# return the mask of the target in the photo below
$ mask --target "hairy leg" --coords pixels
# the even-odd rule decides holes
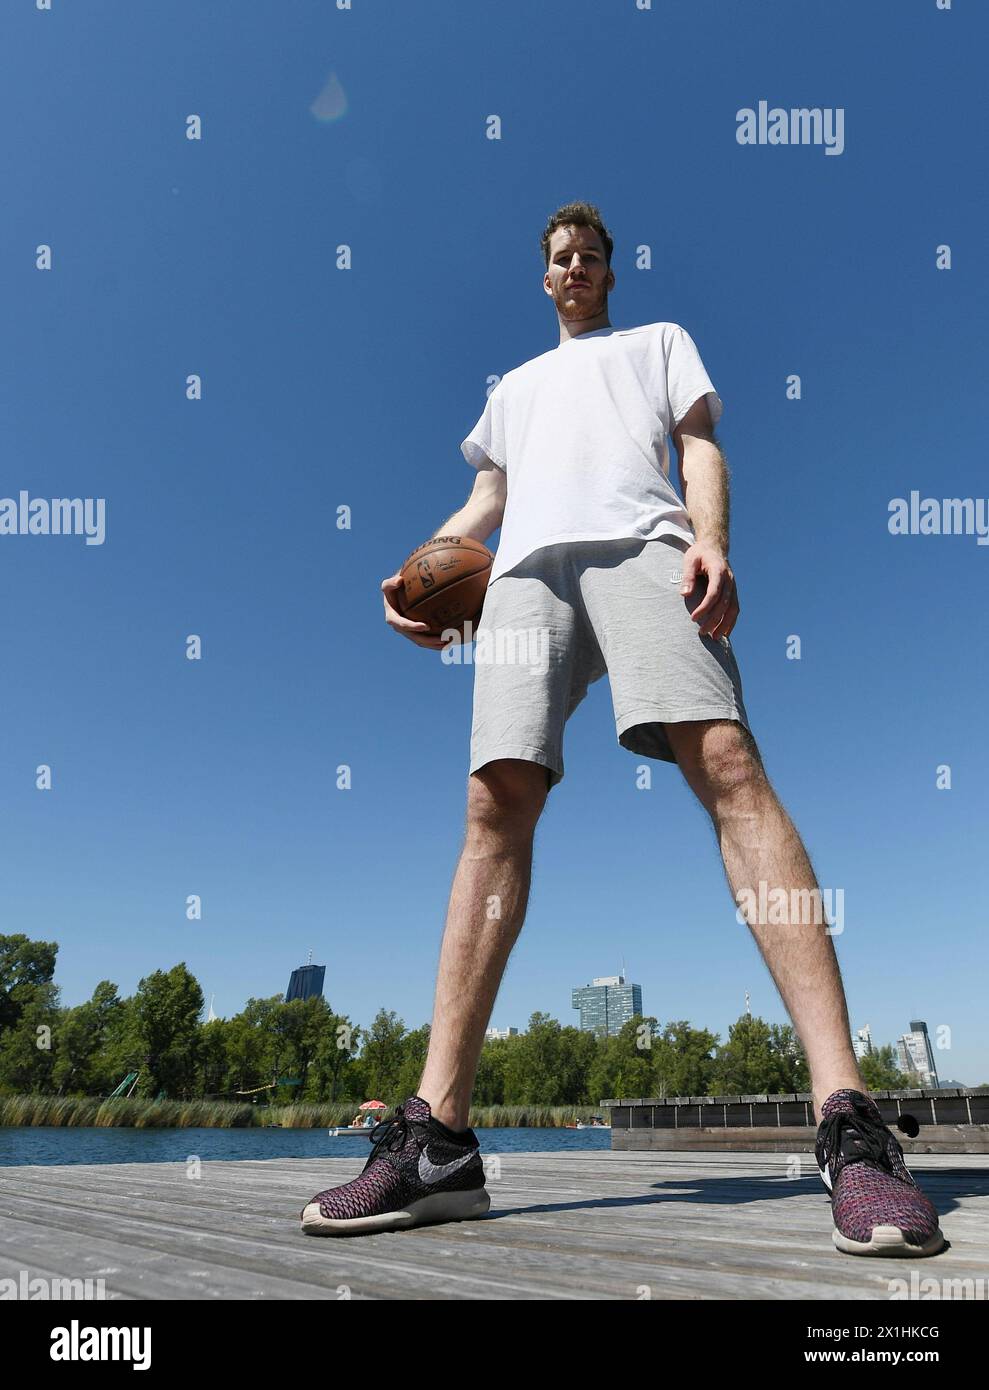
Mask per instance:
[[[832,936],[826,931],[827,921],[815,921],[805,906],[821,904],[817,881],[802,841],[768,780],[753,738],[735,721],[692,721],[665,725],[669,741],[686,780],[711,817],[718,838],[728,880],[784,1002],[807,1056],[818,1120],[823,1102],[836,1089],[866,1090],[851,1043],[846,1003]],[[802,920],[779,923],[763,905],[781,901],[772,890],[785,891],[786,902],[800,905]]]
[[[534,829],[548,793],[547,769],[543,765],[514,758],[494,760],[469,777],[465,841],[452,885],[440,957],[428,1054],[418,1093],[429,1102],[436,1119],[458,1131],[467,1127],[470,1100],[485,1032],[508,958],[523,924],[529,894]]]

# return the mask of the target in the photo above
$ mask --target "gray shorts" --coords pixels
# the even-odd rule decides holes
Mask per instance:
[[[496,758],[516,758],[546,765],[550,789],[563,778],[563,728],[592,683],[608,673],[619,745],[638,755],[675,762],[663,725],[669,722],[729,719],[748,727],[739,672],[729,639],[714,640],[700,634],[690,615],[703,596],[703,581],[687,599],[679,593],[686,540],[667,535],[660,538],[565,542],[540,548],[490,585],[475,632],[473,714],[469,774]]]

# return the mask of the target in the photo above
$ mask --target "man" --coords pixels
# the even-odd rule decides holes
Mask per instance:
[[[690,335],[672,322],[615,330],[607,316],[613,242],[594,206],[575,202],[553,214],[543,235],[544,289],[558,312],[560,344],[507,373],[491,393],[479,423],[460,447],[478,475],[469,500],[435,532],[485,539],[501,524],[501,536],[478,628],[549,637],[548,661],[476,663],[466,835],[449,902],[428,1055],[419,1089],[376,1134],[365,1171],[354,1181],[317,1194],[302,1212],[303,1228],[313,1234],[346,1234],[484,1215],[489,1205],[476,1135],[468,1126],[470,1098],[483,1038],[507,959],[523,923],[530,881],[533,832],[549,791],[563,776],[562,740],[565,723],[593,681],[608,673],[620,744],[634,753],[675,763],[711,817],[735,900],[752,902],[745,916],[801,1040],[810,1069],[818,1131],[816,1156],[832,1201],[837,1248],[857,1254],[924,1255],[944,1246],[936,1212],[903,1165],[902,1149],[869,1099],[853,1052],[842,984],[827,920],[783,927],[766,920],[766,902],[821,902],[819,889],[802,841],[770,785],[750,731],[730,637],[740,610],[728,556],[728,491],[725,461],[713,433],[723,408]],[[387,624],[421,646],[437,650],[444,640],[400,614],[397,574],[382,582]],[[677,449],[683,501],[668,480],[667,434]]]

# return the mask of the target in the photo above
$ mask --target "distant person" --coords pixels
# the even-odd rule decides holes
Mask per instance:
[[[498,986],[527,909],[534,830],[550,789],[563,778],[563,728],[591,683],[608,673],[619,744],[635,754],[676,764],[713,823],[732,892],[768,902],[781,887],[789,900],[819,891],[804,845],[768,780],[749,723],[730,635],[740,613],[735,578],[729,563],[728,475],[714,431],[723,408],[691,336],[678,324],[663,321],[618,329],[609,324],[612,239],[594,206],[574,202],[553,214],[543,234],[544,290],[558,312],[559,344],[506,373],[489,396],[482,416],[460,448],[478,473],[470,498],[436,533],[486,539],[501,524],[501,535],[478,630],[545,633],[551,641],[548,662],[476,661],[465,843],[453,882],[441,954],[427,1060],[417,1094],[398,1108],[357,1179],[313,1196],[301,1215],[306,1233],[333,1235],[482,1216],[490,1207],[477,1137],[467,1124],[476,1069]],[[852,1046],[841,977],[827,922],[798,931],[773,925],[749,910],[749,925],[801,1040],[812,1075],[820,1173],[832,1196],[835,1245],[851,1254],[927,1256],[944,1246],[936,1212],[904,1166],[902,1149],[868,1096]],[[386,621],[396,632],[431,650],[445,644],[399,611],[399,574],[382,581]],[[506,294],[499,268],[486,257],[479,320],[491,294]],[[667,434],[677,449],[683,501],[668,479]],[[763,510],[761,529],[769,553],[775,520]],[[813,517],[794,518],[816,545]],[[502,916],[489,921],[485,906],[497,896]]]

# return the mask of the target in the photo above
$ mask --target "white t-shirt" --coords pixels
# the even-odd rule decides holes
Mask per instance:
[[[507,372],[489,395],[482,417],[461,445],[464,458],[476,468],[489,459],[508,474],[507,500],[490,583],[542,546],[565,541],[678,535],[690,543],[695,539],[688,515],[669,479],[667,438],[696,400],[705,395],[715,426],[724,410],[690,335],[676,323],[659,322],[627,329],[608,327],[581,334]]]

